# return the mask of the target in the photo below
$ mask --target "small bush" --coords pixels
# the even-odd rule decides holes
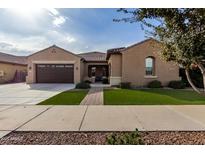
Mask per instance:
[[[131,83],[129,82],[121,82],[120,84],[120,88],[126,89],[130,89],[131,87]]]
[[[162,86],[160,81],[156,80],[152,81],[148,83],[148,88],[161,88]]]
[[[108,78],[106,77],[105,76],[102,80],[103,85],[104,84],[108,84],[109,82]]]
[[[169,82],[168,87],[175,89],[184,89],[186,85],[185,84],[184,82],[179,80],[180,81],[171,81]]]
[[[90,84],[85,82],[81,82],[77,84],[76,85],[76,89],[86,89],[90,88]]]
[[[88,83],[90,83],[88,84],[92,83],[90,80],[86,80],[83,82]]]
[[[136,132],[130,132],[122,134],[113,134],[109,136],[108,135],[106,139],[107,143],[107,144],[114,145],[142,145],[144,144],[138,132],[138,130],[134,131]]]

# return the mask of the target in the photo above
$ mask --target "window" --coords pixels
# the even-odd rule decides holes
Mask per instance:
[[[154,57],[147,57],[145,60],[146,69],[146,73],[145,71],[146,75],[151,76],[153,76],[155,72],[154,71],[155,62]]]
[[[37,65],[37,67],[41,68],[45,68],[47,66],[45,65]]]
[[[66,66],[62,65],[56,65],[56,68],[64,68]]]
[[[73,68],[73,65],[65,65],[66,68]]]
[[[106,68],[104,66],[102,69],[103,73],[102,71],[103,76],[107,76],[106,73]]]

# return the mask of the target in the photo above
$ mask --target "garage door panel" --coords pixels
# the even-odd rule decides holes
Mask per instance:
[[[36,78],[38,83],[73,83],[74,81],[74,68],[72,64],[37,64],[36,67],[37,69],[36,74]]]

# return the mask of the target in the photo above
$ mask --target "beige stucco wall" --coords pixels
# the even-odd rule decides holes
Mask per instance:
[[[85,62],[81,61],[80,66],[80,74],[81,80],[82,82],[84,80],[84,76],[85,72],[84,74],[85,70]]]
[[[0,63],[0,71],[3,71],[3,76],[0,76],[0,83],[3,83],[8,82],[14,79],[14,77],[16,70],[21,71],[26,71],[27,69],[27,67],[22,65],[11,64],[7,63]]]
[[[27,83],[35,83],[36,81],[36,64],[40,64],[44,63],[51,64],[74,64],[74,83],[77,83],[81,81],[81,73],[80,71],[82,66],[81,65],[81,58],[75,55],[57,47],[53,46],[53,47],[43,50],[28,57],[28,70]]]
[[[111,65],[110,72],[111,73],[110,76],[115,77],[120,77],[122,74],[122,58],[121,54],[114,54],[110,56],[108,63],[109,64]]]
[[[122,52],[122,82],[131,82],[133,86],[143,86],[147,85],[147,83],[153,80],[157,80],[161,81],[163,85],[167,85],[169,81],[174,80],[179,80],[179,68],[176,64],[169,62],[167,62],[161,58],[160,52],[161,50],[158,43],[152,40],[150,40],[136,46],[129,48],[125,51]],[[145,58],[149,56],[151,56],[155,58],[155,74],[153,77],[149,77],[145,76]]]
[[[108,62],[108,63],[110,67],[109,70],[110,68],[110,75],[109,80],[110,78],[110,84],[113,85],[117,85],[121,82],[122,72],[122,55],[120,54],[112,54],[109,59]]]

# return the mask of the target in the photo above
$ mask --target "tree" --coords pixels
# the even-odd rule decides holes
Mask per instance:
[[[168,61],[173,61],[185,69],[187,79],[190,84],[195,91],[202,94],[205,94],[205,88],[203,92],[198,89],[193,83],[188,71],[194,67],[198,67],[203,75],[203,82],[205,87],[205,69],[204,65],[205,61],[205,9],[199,9],[189,8],[179,9],[175,8],[171,9],[155,9],[151,8],[147,9],[143,8],[141,9],[120,9],[116,11],[123,12],[129,16],[121,19],[114,19],[114,21],[119,22],[121,21],[133,23],[133,22],[137,22],[141,23],[144,31],[149,35],[157,40],[161,43],[163,48],[162,53],[163,57]]]

